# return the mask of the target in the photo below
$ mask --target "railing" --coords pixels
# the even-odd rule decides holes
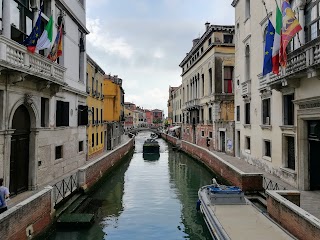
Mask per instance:
[[[66,69],[58,64],[55,63],[37,53],[32,54],[27,51],[26,47],[19,44],[12,40],[0,35],[0,66],[23,72],[32,75],[51,81],[56,82],[61,85],[65,85],[65,81],[64,77]]]
[[[189,108],[199,106],[200,102],[200,100],[198,99],[195,99],[191,100],[187,102],[186,103],[186,107]]]
[[[241,92],[242,96],[245,95],[249,95],[251,92],[251,80],[248,80],[246,81],[241,84],[242,86]]]
[[[53,185],[54,201],[55,205],[56,205],[74,192],[78,190],[78,175],[79,174],[75,173],[70,176],[60,181]]]
[[[264,176],[263,177],[263,186],[264,190],[285,190],[287,189],[283,186],[279,184]]]

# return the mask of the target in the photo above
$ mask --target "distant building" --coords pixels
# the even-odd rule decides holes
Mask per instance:
[[[88,160],[94,157],[98,154],[104,152],[104,138],[105,136],[103,116],[103,112],[107,111],[104,107],[103,101],[104,97],[103,90],[103,85],[104,77],[105,73],[100,67],[91,57],[87,55],[87,91],[88,95],[87,100],[87,105],[89,109],[89,120],[87,130],[88,154]]]
[[[173,94],[172,103],[172,117],[173,115],[172,125],[178,126],[177,125],[181,126],[182,124],[182,85],[181,85],[175,89],[172,94]]]
[[[104,79],[103,89],[104,97],[104,109],[105,109],[103,118],[106,123],[106,130],[105,134],[106,138],[106,149],[111,150],[121,142],[121,137],[124,131],[123,127],[125,119],[124,114],[124,92],[122,88],[122,79],[118,78],[118,76],[114,76],[106,75]]]
[[[168,116],[167,120],[169,125],[172,125],[174,119],[173,112],[173,104],[174,92],[176,91],[177,87],[173,87],[169,86],[169,97],[167,105],[168,109]]]
[[[182,112],[183,130],[182,135],[183,139],[190,142],[209,149],[225,152],[231,155],[235,154],[234,153],[234,90],[233,85],[234,73],[234,26],[212,25],[206,23],[205,33],[199,38],[194,39],[192,47],[180,64],[182,71],[182,97],[183,101]]]
[[[152,109],[152,118],[153,126],[159,127],[163,125],[163,111],[158,109],[154,109],[153,111]]]
[[[148,127],[152,126],[153,122],[153,116],[152,111],[148,110],[145,110],[146,116],[146,120],[147,126],[150,126]]]

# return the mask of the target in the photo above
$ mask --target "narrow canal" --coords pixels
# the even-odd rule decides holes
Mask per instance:
[[[189,156],[183,153],[175,151],[162,139],[158,139],[160,144],[160,158],[146,160],[142,153],[143,142],[150,137],[150,132],[142,132],[136,138],[136,148],[134,154],[127,159],[120,167],[106,178],[90,196],[90,203],[81,211],[95,214],[95,222],[92,227],[87,229],[66,230],[54,229],[46,239],[72,239],[104,239],[117,240],[166,239],[171,240],[186,239],[199,240],[211,238],[201,214],[196,211],[197,192],[199,187],[211,183],[214,174]]]

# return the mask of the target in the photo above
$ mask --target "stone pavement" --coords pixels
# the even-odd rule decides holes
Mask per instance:
[[[212,151],[215,154],[231,164],[240,170],[246,173],[262,173],[266,178],[270,179],[274,182],[279,184],[281,187],[285,187],[288,190],[297,190],[296,188],[286,183],[279,178],[255,166],[251,165],[245,161],[238,158],[227,155],[224,153]],[[319,219],[320,219],[320,191],[299,191],[301,192],[300,199],[300,207],[314,216]]]

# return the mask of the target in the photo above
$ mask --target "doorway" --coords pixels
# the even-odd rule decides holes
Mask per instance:
[[[29,156],[30,134],[30,116],[27,108],[23,104],[15,111],[12,122],[12,129],[15,130],[11,138],[11,143],[10,166],[10,183],[9,187],[11,195],[15,195],[28,190],[29,168]]]
[[[226,142],[224,141],[226,141],[225,136],[225,132],[224,131],[220,131],[220,151],[225,152],[226,150],[225,146]]]
[[[308,128],[309,153],[309,162],[310,186],[310,190],[320,190],[320,173],[319,175],[320,169],[320,160],[319,156],[320,152],[320,121],[309,121]]]

